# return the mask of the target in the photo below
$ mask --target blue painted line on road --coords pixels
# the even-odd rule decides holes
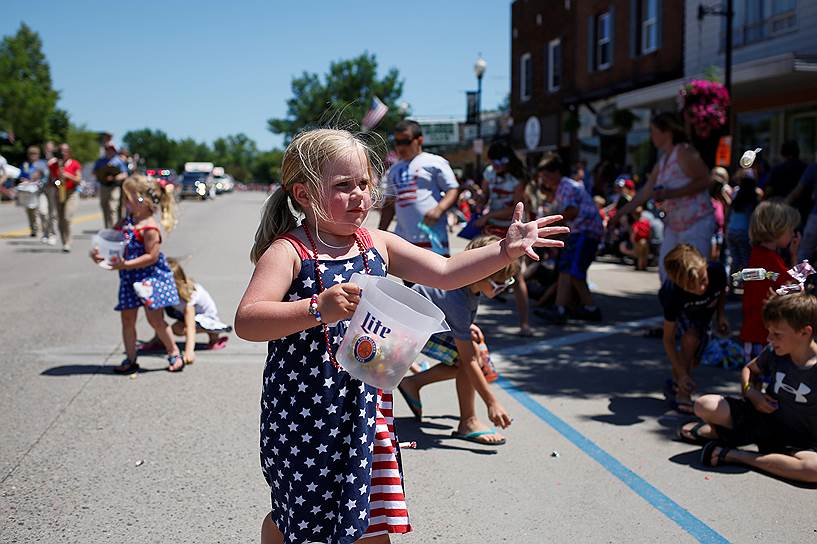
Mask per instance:
[[[728,543],[728,540],[628,468],[596,444],[535,400],[527,393],[519,389],[504,377],[500,377],[497,383],[517,401],[607,470],[652,506],[661,512],[694,538],[703,543]]]

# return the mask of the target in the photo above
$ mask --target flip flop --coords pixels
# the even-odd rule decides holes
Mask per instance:
[[[419,399],[415,399],[411,397],[403,390],[402,386],[398,386],[398,391],[399,391],[418,422],[422,420],[422,404]]]
[[[717,441],[710,441],[702,448],[700,461],[702,465],[709,467],[717,467],[726,464],[726,456],[732,448],[727,447]],[[717,447],[721,448],[721,451],[719,452],[715,463],[712,462],[712,452]]]
[[[496,429],[490,429],[485,431],[481,431],[463,434],[456,431],[452,432],[452,437],[483,445],[494,446],[504,445],[507,439],[503,438],[497,442],[488,442],[484,440],[479,440],[480,437],[488,435],[497,434]]]
[[[693,421],[689,422],[685,423],[678,428],[676,435],[679,440],[690,444],[703,445],[712,440],[711,438],[705,437],[700,434],[700,429],[708,424],[702,421],[697,422],[694,426],[688,429],[684,427]]]

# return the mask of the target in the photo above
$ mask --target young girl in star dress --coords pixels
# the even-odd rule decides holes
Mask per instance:
[[[417,247],[390,233],[361,227],[377,195],[380,166],[362,139],[345,130],[319,129],[297,134],[284,153],[281,188],[266,200],[251,256],[256,268],[237,310],[234,331],[245,340],[269,342],[262,387],[260,456],[263,472],[271,491],[271,510],[262,523],[262,543],[311,542],[349,543],[364,539],[369,544],[389,542],[389,534],[411,531],[405,500],[399,449],[393,426],[391,391],[382,391],[350,377],[336,362],[335,356],[348,322],[360,299],[361,289],[348,281],[353,271],[385,277],[387,270],[400,278],[452,290],[485,279],[525,253],[535,260],[534,247],[562,245],[545,237],[567,231],[564,227],[546,227],[561,218],[557,216],[522,223],[523,205],[519,204],[505,240],[448,258]]]
[[[183,370],[185,364],[173,339],[171,328],[164,319],[163,308],[179,304],[179,297],[172,273],[161,249],[162,236],[158,223],[154,217],[157,211],[161,211],[161,222],[166,231],[172,230],[176,223],[173,196],[165,191],[159,184],[141,175],[134,175],[124,180],[122,188],[128,214],[114,227],[125,234],[126,245],[123,260],[109,267],[120,272],[119,302],[114,310],[120,311],[123,340],[127,358],[118,366],[113,369],[115,373],[128,374],[138,371],[136,343],[137,336],[136,325],[138,309],[143,305],[149,323],[167,351],[168,371],[175,372]],[[104,261],[95,246],[90,255],[97,264]]]

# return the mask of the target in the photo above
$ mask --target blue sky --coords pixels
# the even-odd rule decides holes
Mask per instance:
[[[465,115],[465,91],[477,87],[472,65],[481,51],[489,66],[483,81],[483,108],[493,108],[506,96],[510,83],[510,2],[501,0],[417,0],[400,2],[349,0],[306,0],[287,2],[280,0],[189,1],[175,0],[141,0],[137,2],[2,0],[1,35],[13,34],[23,20],[41,35],[55,86],[61,93],[60,106],[69,111],[72,121],[94,130],[112,130],[117,141],[126,130],[146,127],[160,129],[176,138],[189,136],[209,142],[219,136],[243,132],[254,138],[262,149],[280,144],[281,138],[266,131],[266,119],[285,115],[292,77],[305,71],[323,74],[331,61],[353,57],[366,50],[376,54],[382,75],[388,67],[396,67],[405,81],[403,98],[410,103],[415,116]]]

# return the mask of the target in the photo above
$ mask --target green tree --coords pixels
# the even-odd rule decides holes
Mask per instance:
[[[59,97],[58,92],[53,89],[49,65],[42,51],[42,42],[38,34],[22,22],[15,36],[5,36],[0,44],[0,115],[0,128],[14,132],[16,139],[15,144],[4,151],[10,159],[22,159],[25,146],[33,144],[40,145],[50,136],[52,128],[50,121],[56,122],[54,126],[67,128],[67,123],[63,124],[59,116],[55,117],[56,105]]]
[[[180,174],[183,170],[185,162],[211,162],[213,159],[213,152],[206,143],[198,142],[191,138],[185,138],[175,142],[172,160],[168,163]]]
[[[138,153],[145,162],[145,166],[149,168],[155,168],[166,167],[174,159],[175,153],[175,143],[167,134],[160,130],[144,129],[130,131],[124,134],[122,140],[124,144],[131,153]]]
[[[99,136],[96,132],[87,130],[86,125],[76,126],[70,123],[64,141],[70,145],[74,157],[83,165],[94,162],[99,156]]]
[[[252,176],[252,180],[260,182],[265,182],[269,183],[280,180],[280,170],[283,157],[283,151],[278,149],[274,149],[269,151],[265,151],[258,153],[253,163],[251,172]]]
[[[383,78],[377,78],[377,63],[375,55],[365,52],[352,59],[333,62],[322,79],[318,74],[304,72],[301,76],[293,78],[291,86],[293,96],[287,101],[287,118],[268,120],[268,129],[275,134],[284,134],[286,142],[304,128],[329,124],[342,127],[348,126],[357,127],[370,106],[372,98],[376,96],[389,107],[389,111],[377,127],[378,132],[389,132],[401,118],[397,105],[403,91],[403,83],[396,68],[390,68]]]
[[[224,167],[227,172],[235,178],[239,180],[245,180],[250,177],[253,163],[258,153],[256,142],[243,133],[216,139],[212,145],[214,160],[218,165]]]

